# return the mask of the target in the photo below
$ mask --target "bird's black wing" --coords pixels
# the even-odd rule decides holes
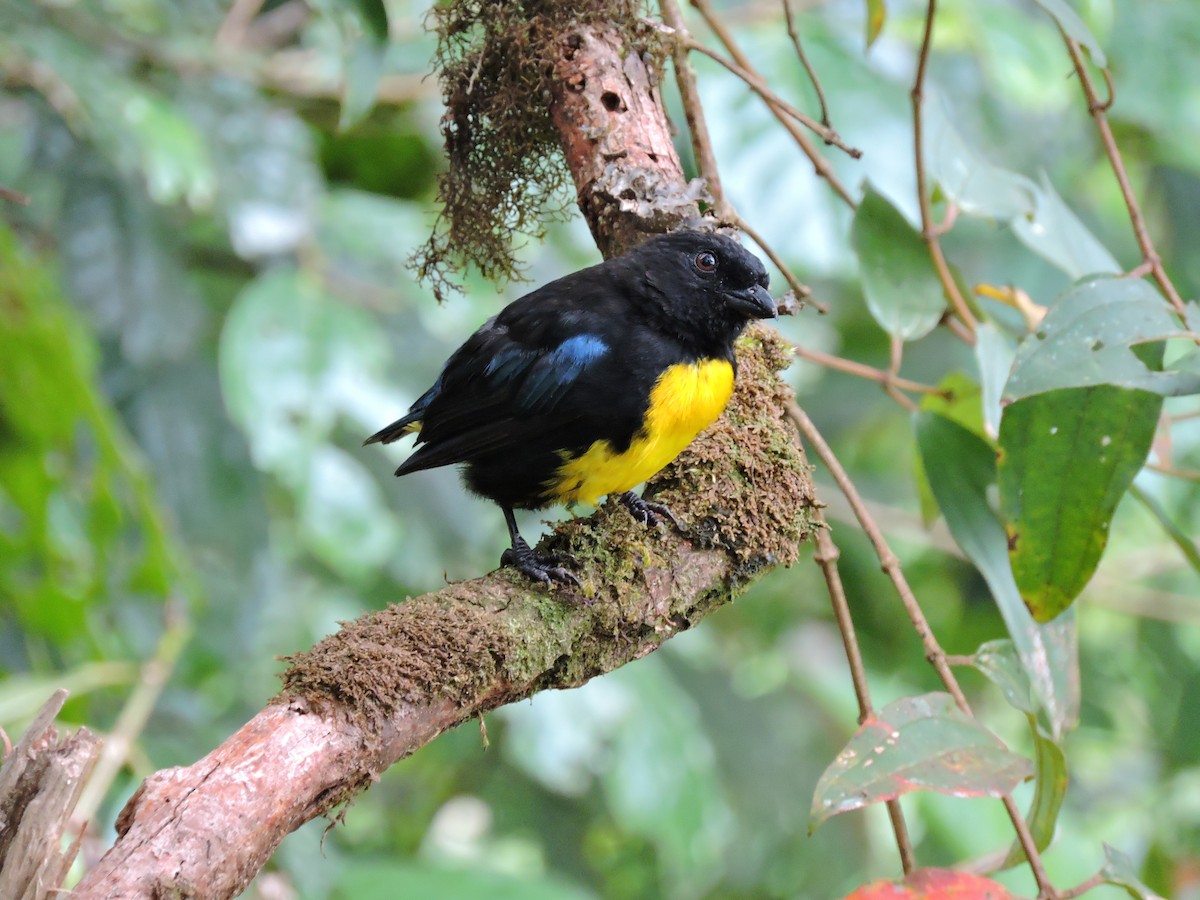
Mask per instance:
[[[435,385],[416,402],[408,415],[380,433],[402,434],[405,428],[419,428],[417,451],[397,469],[397,475],[508,452],[519,452],[531,440],[541,441],[576,432],[581,421],[633,415],[635,420],[640,411],[625,412],[619,398],[607,412],[601,407],[614,401],[606,387],[622,368],[618,352],[627,327],[627,300],[602,281],[579,283],[579,272],[517,300],[476,332],[449,360]]]

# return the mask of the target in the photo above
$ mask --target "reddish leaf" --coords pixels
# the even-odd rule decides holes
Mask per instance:
[[[980,876],[958,871],[943,869],[920,869],[897,881],[877,881],[859,888],[843,900],[1019,900],[1001,885]]]
[[[936,692],[917,697],[901,698],[866,720],[818,782],[813,801],[810,826],[812,830],[833,815],[891,799],[916,790],[929,790],[957,797],[1002,796],[1032,775],[1031,761],[1009,751],[1002,741],[976,720],[962,713],[948,694]]]

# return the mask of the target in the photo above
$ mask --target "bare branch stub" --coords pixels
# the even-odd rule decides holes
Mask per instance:
[[[698,201],[708,199],[702,179],[687,182],[671,139],[670,124],[663,113],[657,75],[648,59],[626,50],[625,40],[615,26],[604,22],[571,29],[558,43],[551,114],[560,135],[566,160],[576,186],[579,205],[604,256],[613,256],[654,234],[671,230],[700,216]]]

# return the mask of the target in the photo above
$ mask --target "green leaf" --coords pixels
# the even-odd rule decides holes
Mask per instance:
[[[1002,741],[973,718],[959,710],[950,694],[936,692],[916,697],[901,698],[865,720],[852,739],[822,775],[816,787],[810,818],[810,832],[833,815],[893,799],[916,790],[928,790],[955,797],[1001,796],[1007,794],[1033,773],[1030,761],[1008,750]]]
[[[920,403],[921,410],[939,415],[956,423],[982,438],[986,439],[982,410],[982,396],[980,386],[967,374],[960,372],[951,372],[944,377],[938,385],[939,390],[949,395],[927,394]]]
[[[1024,176],[994,165],[964,139],[955,127],[946,106],[946,102],[940,92],[931,97],[925,108],[924,128],[927,163],[931,174],[943,192],[965,214],[1004,220],[1032,215],[1037,208],[1038,186]]]
[[[1014,217],[1010,223],[1014,233],[1026,246],[1074,279],[1096,274],[1119,274],[1123,270],[1111,254],[1079,219],[1055,191],[1044,172],[1036,196],[1036,206],[1033,214]]]
[[[356,41],[348,50],[344,66],[344,89],[338,125],[339,130],[345,131],[364,119],[374,106],[380,78],[384,71],[388,44],[370,37]]]
[[[389,38],[389,26],[387,10],[383,0],[354,0],[358,13],[367,33],[378,42],[386,43]]]
[[[980,322],[976,332],[975,356],[980,374],[982,413],[987,434],[994,436],[998,434],[1002,411],[1001,397],[1012,370],[1016,350],[1015,343],[1009,336],[990,322]]]
[[[1200,393],[1200,373],[1187,371],[1188,359],[1183,360],[1185,371],[1157,371],[1149,367],[1134,348],[1187,335],[1158,293],[1147,282],[1126,278],[1098,278],[1073,285],[1058,297],[1035,333],[1020,344],[1003,397],[1009,401],[1057,389],[1109,385],[1170,395]],[[1161,346],[1156,355],[1161,360]]]
[[[998,639],[982,644],[971,658],[972,664],[991,681],[999,687],[1010,705],[1020,711],[1030,715],[1037,715],[1040,709],[1033,692],[1029,677],[1021,662],[1011,639]]]
[[[863,287],[869,309],[876,320],[888,333],[906,340],[914,340],[924,336],[935,327],[945,308],[945,298],[925,244],[918,233],[889,201],[868,184],[865,195],[855,214],[851,236],[859,261]]]
[[[1135,866],[1128,855],[1104,843],[1105,864],[1100,872],[1106,883],[1123,888],[1135,900],[1164,900],[1164,898],[1142,882],[1137,876]]]
[[[997,480],[995,452],[991,444],[959,425],[935,414],[918,412],[916,426],[920,454],[933,491],[955,541],[982,574],[991,591],[1034,688],[1037,699],[1046,712],[1051,734],[1057,739],[1073,726],[1078,716],[1079,694],[1076,636],[1073,618],[1063,618],[1047,624],[1038,624],[1031,617],[1016,586],[1008,558],[1006,533],[986,496]]]
[[[1100,44],[1083,21],[1071,6],[1064,0],[1035,0],[1042,8],[1052,16],[1065,34],[1087,49],[1094,63],[1101,68],[1107,67],[1107,61]]]
[[[1035,792],[1026,819],[1039,851],[1044,851],[1052,841],[1058,816],[1065,798],[1068,781],[1065,757],[1059,744],[1047,736],[1038,723],[1040,708],[1033,695],[1032,686],[1011,640],[1003,639],[988,642],[981,646],[972,657],[972,664],[999,687],[1010,704],[1026,714],[1035,748]],[[1027,858],[1018,840],[1014,842],[1000,869],[1017,865]]]
[[[1025,817],[1038,852],[1046,851],[1054,837],[1057,820],[1065,798],[1068,785],[1068,778],[1065,756],[1059,744],[1045,735],[1039,727],[1035,715],[1027,715],[1028,720],[1035,747],[1035,793]],[[1027,856],[1018,839],[1014,841],[1000,869],[1006,869],[1024,862]]]
[[[886,23],[887,15],[885,0],[866,0],[866,36],[865,45],[868,50],[880,35]]]
[[[1044,623],[1066,609],[1090,579],[1105,547],[1112,513],[1146,459],[1157,424],[1163,399],[1147,392],[1101,386],[1048,392],[1020,400],[1006,407],[1001,423],[998,474],[1001,510],[1005,525],[1013,574],[1020,593],[1035,619]]]

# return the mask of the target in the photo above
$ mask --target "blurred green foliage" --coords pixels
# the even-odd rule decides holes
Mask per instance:
[[[54,685],[73,688],[68,720],[110,728],[176,608],[193,635],[97,819],[101,839],[139,780],[155,768],[193,762],[251,715],[276,688],[277,657],[308,646],[345,618],[493,567],[505,541],[502,518],[443,471],[392,480],[395,457],[360,449],[361,438],[406,408],[465,334],[522,290],[466,275],[466,294],[439,307],[406,267],[410,253],[430,237],[441,151],[426,4],[389,0],[390,41],[379,31],[378,4],[267,2],[250,21],[218,0],[79,0],[57,3],[0,0],[0,185],[29,195],[29,205],[0,204],[0,727],[17,733]],[[819,571],[808,563],[770,575],[746,597],[654,655],[572,692],[548,694],[488,717],[489,750],[470,726],[444,736],[383,776],[323,840],[320,821],[289,837],[264,875],[291,897],[833,897],[898,868],[883,810],[838,816],[808,838],[808,813],[817,780],[853,731],[857,710]],[[1046,862],[1057,885],[1071,886],[1105,864],[1104,841],[1127,853],[1141,879],[1170,897],[1200,896],[1194,874],[1200,864],[1200,582],[1159,519],[1187,540],[1200,533],[1200,406],[1169,397],[1171,463],[1190,479],[1141,471],[1135,484],[1153,503],[1120,502],[1105,557],[1079,605],[1080,725],[1064,739],[1070,785]],[[1130,268],[1139,261],[1122,199],[1097,142],[1053,21],[1033,4],[950,0],[940,6],[929,84],[930,172],[964,214],[943,242],[967,284],[1016,285],[1044,306],[1081,274]],[[852,219],[745,85],[705,59],[695,64],[728,196],[832,308],[780,324],[803,345],[886,368],[890,345],[865,305],[850,237]],[[1200,290],[1200,123],[1195,114],[1200,6],[1181,0],[1088,0],[1076,7],[1108,56],[1117,90],[1111,117],[1158,247],[1185,298]],[[964,654],[1008,632],[986,584],[939,527],[922,528],[911,417],[870,382],[800,363],[790,373],[802,401],[874,507],[937,634],[950,652]],[[908,100],[923,4],[833,2],[807,5],[796,20],[842,136],[866,152],[860,162],[832,155],[839,174],[857,193],[868,178],[889,215],[917,222]],[[877,704],[939,688],[867,543],[835,504],[834,533]],[[921,862],[952,864],[1009,847],[1012,831],[997,802],[918,795],[904,801]],[[992,324],[974,354],[940,328],[908,347],[903,374],[934,384],[952,372],[980,372],[982,416],[994,433],[1013,340]],[[775,5],[729,2],[717,6],[776,90],[812,110],[816,102]],[[585,226],[577,220],[551,225],[546,243],[517,250],[535,283],[597,260]],[[1036,753],[1026,721],[985,678],[963,676],[981,717],[1019,753]],[[980,300],[1000,325],[1020,326],[1013,311]],[[1024,869],[1000,877],[1017,891],[1034,893]]]

